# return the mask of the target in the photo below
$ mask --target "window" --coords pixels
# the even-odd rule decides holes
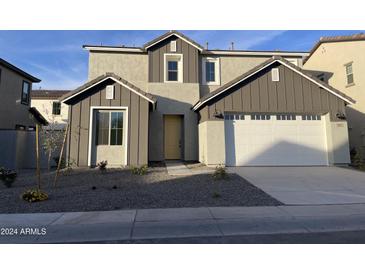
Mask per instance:
[[[251,120],[270,120],[271,118],[271,116],[270,115],[262,114],[252,114],[251,116]]]
[[[273,68],[271,71],[272,81],[277,82],[280,80],[279,77],[279,69],[277,68]]]
[[[52,110],[52,114],[55,115],[60,115],[61,113],[61,103],[59,102],[53,102]]]
[[[219,62],[219,58],[215,58],[207,57],[208,58],[203,58],[202,63],[202,80],[203,84],[210,85],[220,85],[220,74],[219,76],[220,71]]]
[[[172,52],[176,52],[176,39],[175,41],[171,41],[170,44],[170,51]]]
[[[321,120],[321,116],[319,115],[302,115],[302,120]]]
[[[123,145],[123,112],[119,111],[112,112],[104,111],[98,111],[96,117],[96,145],[111,145],[109,146],[118,145]]]
[[[182,54],[166,54],[164,55],[165,67],[165,79],[164,77],[165,82],[183,82],[183,73],[182,75],[183,67],[183,58]]]
[[[345,65],[346,70],[346,74],[347,84],[348,85],[354,84],[354,80],[353,71],[352,63],[350,63]]]
[[[22,93],[21,98],[21,103],[24,104],[28,105],[29,103],[30,85],[31,87],[30,83],[29,83],[25,81],[23,81]]]
[[[168,81],[178,81],[178,62],[176,61],[168,61]]]
[[[277,120],[296,120],[296,115],[294,114],[278,114],[280,115],[276,115]]]
[[[227,120],[244,120],[245,118],[244,114],[240,113],[225,113],[224,115],[224,119]]]
[[[206,82],[215,82],[215,63],[213,62],[207,62],[205,63],[206,67]]]

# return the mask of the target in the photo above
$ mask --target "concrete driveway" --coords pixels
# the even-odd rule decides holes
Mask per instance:
[[[267,193],[285,204],[292,205],[301,205],[338,204],[365,203],[365,172],[362,172],[346,168],[334,167],[233,167],[228,170],[236,173]]]

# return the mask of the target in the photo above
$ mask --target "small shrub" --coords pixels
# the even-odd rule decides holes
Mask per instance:
[[[26,201],[31,203],[40,201],[44,201],[48,199],[48,195],[47,193],[40,190],[35,189],[31,189],[26,191],[21,195],[22,199]]]
[[[109,163],[105,160],[106,161],[102,161],[98,163],[97,162],[97,166],[101,172],[105,172],[106,170],[106,168],[108,164]]]
[[[351,162],[352,166],[361,170],[365,170],[365,163],[364,159],[363,154],[360,149],[352,148],[350,154],[351,158]]]
[[[62,169],[66,168],[66,163],[64,158],[63,157],[61,158],[60,169]],[[59,161],[60,157],[58,155],[57,157],[53,157],[54,162],[55,160],[56,166],[57,168]]]
[[[213,174],[213,178],[217,180],[225,179],[229,176],[228,175],[226,171],[226,168],[222,165],[220,165],[216,167],[214,172]]]
[[[146,175],[148,171],[148,169],[147,165],[144,165],[140,167],[132,167],[131,170],[132,174],[137,175]]]
[[[217,192],[213,192],[212,197],[215,198],[221,198],[221,194]]]
[[[0,167],[0,178],[3,182],[6,187],[10,188],[15,180],[17,176],[17,172],[13,170],[9,170],[2,167]]]

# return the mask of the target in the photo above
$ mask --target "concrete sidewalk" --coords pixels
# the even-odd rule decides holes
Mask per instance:
[[[0,236],[0,243],[65,243],[147,239],[195,237],[245,235],[259,235],[291,233],[306,233],[336,231],[348,231],[365,230],[365,204],[353,204],[349,205],[297,206],[262,207],[218,207],[196,208],[156,209],[126,210],[99,212],[44,213],[40,214],[0,214],[0,228],[18,228],[18,235]],[[21,235],[21,229],[34,228],[33,232],[45,228],[46,235]]]

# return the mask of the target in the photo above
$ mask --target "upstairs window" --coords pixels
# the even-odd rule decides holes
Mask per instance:
[[[29,100],[30,88],[31,86],[29,82],[23,81],[22,91],[21,98],[21,103],[27,105],[29,104]]]
[[[215,82],[215,63],[213,62],[209,62],[209,61],[205,63],[206,67],[206,82]]]
[[[351,85],[354,84],[354,80],[353,71],[352,63],[350,63],[345,65],[346,73],[347,85]]]
[[[182,76],[183,64],[183,59],[182,54],[166,54],[164,55],[165,67],[165,82],[183,82]]]
[[[220,85],[220,67],[219,58],[215,58],[207,57],[202,59],[202,83],[206,85]]]
[[[53,102],[52,110],[52,114],[55,115],[60,115],[61,113],[61,103],[59,102]]]
[[[168,61],[168,81],[178,81],[178,62],[176,61]]]

